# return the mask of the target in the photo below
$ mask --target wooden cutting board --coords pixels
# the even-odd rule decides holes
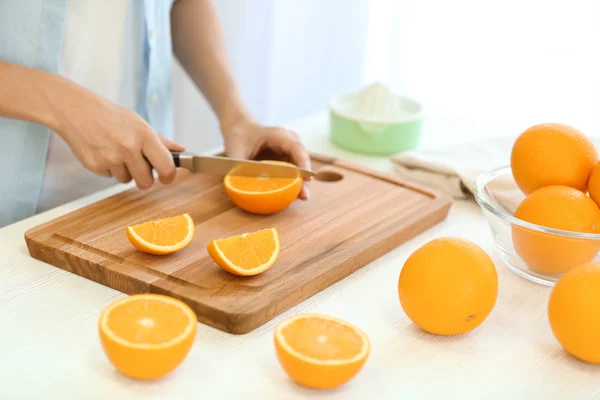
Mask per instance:
[[[32,257],[129,294],[153,292],[172,296],[184,301],[194,309],[199,321],[224,331],[239,334],[249,332],[291,307],[324,289],[446,218],[451,204],[449,196],[343,161],[312,154],[313,169],[319,173],[310,186],[311,196],[309,201],[298,200],[283,212],[268,216],[251,215],[237,208],[228,198],[223,188],[222,177],[178,171],[176,182],[166,186],[158,184],[148,191],[128,190],[63,216],[26,232],[25,239]],[[279,230],[282,248],[278,262],[265,273],[252,277],[237,277],[222,270],[207,256],[206,245],[214,239],[275,226]],[[191,215],[196,225],[194,240],[184,250],[167,256],[154,256],[136,251],[127,240],[125,226],[186,212]]]

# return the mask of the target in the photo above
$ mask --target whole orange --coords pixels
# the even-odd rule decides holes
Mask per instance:
[[[544,186],[557,185],[563,185],[572,187],[584,192],[587,191],[588,180],[594,166],[598,161],[598,154],[592,142],[582,132],[568,125],[556,123],[546,123],[533,126],[524,131],[516,140],[512,149],[510,162],[514,179],[521,190],[527,195]]]
[[[240,208],[250,213],[259,214],[271,214],[279,212],[290,206],[298,196],[302,188],[302,179],[299,174],[296,178],[281,178],[227,175],[224,179],[224,186],[227,194],[232,201]],[[263,161],[266,163],[293,164],[277,161]]]
[[[600,162],[593,167],[588,184],[588,191],[591,198],[600,206]]]
[[[584,361],[596,364],[600,363],[600,263],[595,262],[580,265],[563,275],[552,291],[548,306],[548,315],[551,328],[556,338],[568,353]]]
[[[495,267],[489,256],[477,245],[467,240],[449,237],[435,239],[416,250],[406,261],[401,271],[398,283],[398,292],[401,305],[408,317],[420,328],[430,333],[442,335],[454,335],[469,332],[481,324],[491,312],[496,302],[498,289],[498,279]]]
[[[550,228],[583,233],[600,233],[600,209],[593,200],[579,190],[565,186],[549,186],[540,189],[527,196],[518,207],[514,216],[524,221]],[[527,263],[528,267],[540,273],[553,274],[563,273],[580,264],[591,261],[600,250],[600,241],[573,238],[552,233],[540,232],[517,226],[513,226],[512,231],[513,244],[518,255]]]

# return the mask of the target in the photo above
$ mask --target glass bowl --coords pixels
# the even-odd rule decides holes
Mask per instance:
[[[525,196],[519,189],[513,177],[509,166],[505,166],[479,176],[475,184],[475,199],[481,208],[490,228],[502,260],[513,272],[531,281],[552,287],[564,273],[576,266],[589,261],[598,261],[600,249],[600,234],[581,233],[549,228],[524,221],[514,217],[514,212]]]

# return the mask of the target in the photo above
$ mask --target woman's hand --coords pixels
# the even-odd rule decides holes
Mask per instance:
[[[290,162],[296,164],[300,168],[307,169],[311,168],[309,155],[296,132],[282,128],[276,127],[266,127],[258,124],[249,119],[243,119],[239,120],[235,123],[228,127],[223,128],[224,142],[227,156],[234,158],[253,159],[257,158],[258,156],[271,154],[278,159]],[[299,196],[300,199],[305,200],[309,199],[309,191],[307,183],[311,178],[305,178],[304,184]]]
[[[112,176],[121,183],[127,183],[134,179],[138,188],[145,189],[151,187],[154,181],[152,167],[156,170],[161,182],[170,183],[176,175],[176,169],[170,151],[185,151],[184,147],[168,140],[156,132],[139,116],[134,112],[81,88],[70,88],[61,98],[61,104],[56,106],[51,128],[64,139],[80,162],[89,170],[101,176]]]
[[[139,188],[149,188],[154,182],[151,166],[156,170],[162,182],[167,183],[174,179],[176,171],[175,166],[169,151],[184,151],[183,147],[166,139],[157,133],[138,115],[126,108],[113,103],[76,84],[67,78],[41,70],[1,61],[0,62],[0,116],[35,122],[47,126],[62,137],[82,164],[91,171],[99,175],[115,177],[118,181],[126,183],[134,179]]]

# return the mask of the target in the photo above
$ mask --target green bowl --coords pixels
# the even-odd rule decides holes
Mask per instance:
[[[385,120],[371,119],[353,116],[344,110],[344,105],[348,103],[350,95],[342,95],[333,99],[329,106],[330,118],[330,136],[332,141],[341,148],[358,153],[377,155],[390,155],[416,148],[421,138],[422,126],[422,117],[421,106],[415,101],[401,96],[404,108],[410,112],[397,118]]]

